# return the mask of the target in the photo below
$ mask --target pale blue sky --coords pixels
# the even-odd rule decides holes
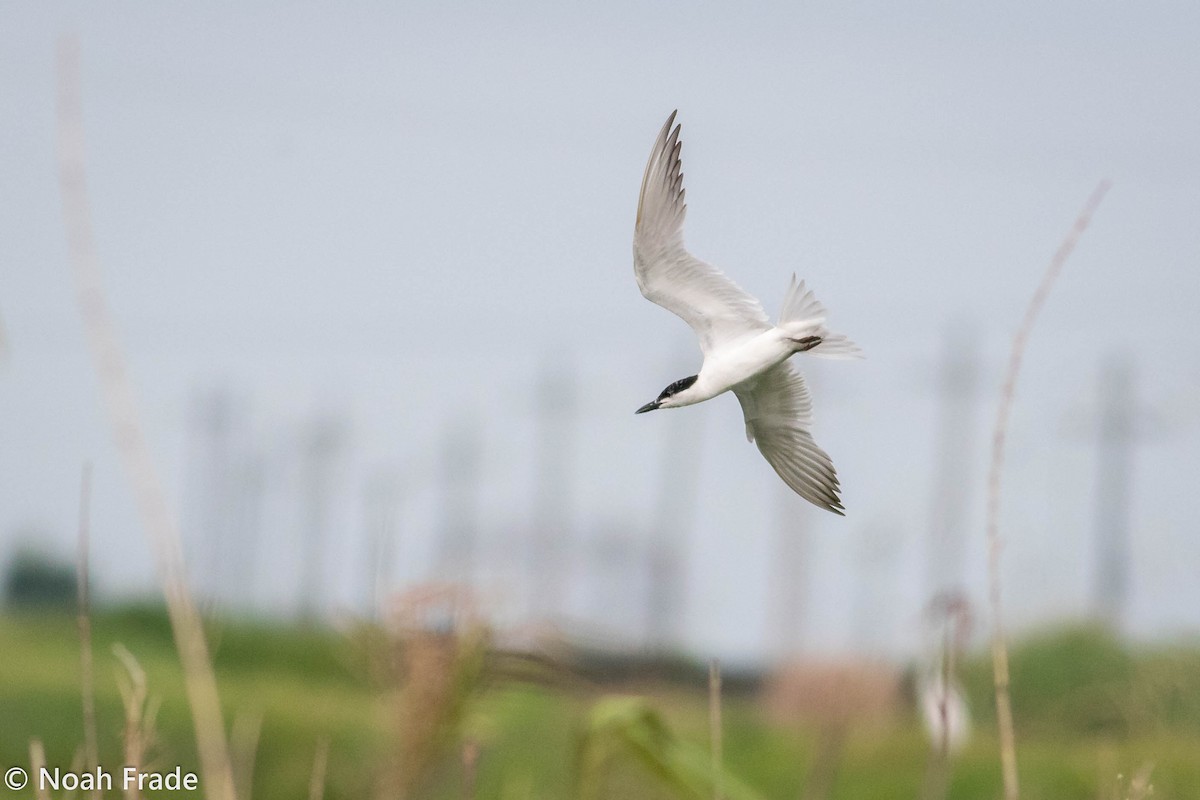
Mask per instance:
[[[812,647],[851,647],[864,617],[878,617],[888,651],[910,650],[925,590],[921,577],[932,499],[937,364],[947,331],[970,320],[983,353],[968,549],[973,591],[981,597],[983,449],[1010,335],[1047,260],[1099,179],[1115,185],[1063,276],[1035,333],[1016,407],[1005,510],[1007,593],[1016,625],[1078,613],[1087,605],[1096,452],[1068,423],[1094,414],[1101,363],[1119,351],[1136,358],[1140,396],[1166,431],[1135,450],[1132,628],[1142,635],[1200,628],[1200,502],[1194,490],[1200,434],[1200,103],[1200,9],[1186,3],[856,4],[661,5],[465,4],[6,4],[0,17],[0,312],[10,353],[0,368],[0,557],[30,524],[70,550],[80,462],[96,460],[95,522],[101,583],[114,592],[152,585],[150,562],[102,418],[68,276],[55,165],[54,47],[60,33],[77,33],[81,44],[89,176],[100,259],[155,451],[177,495],[187,473],[189,404],[199,389],[228,384],[252,413],[247,440],[274,464],[292,464],[298,426],[318,408],[349,415],[355,447],[339,477],[346,540],[330,569],[329,606],[354,603],[361,483],[389,464],[417,476],[410,481],[397,575],[406,582],[428,575],[439,500],[429,472],[445,427],[478,414],[484,446],[481,535],[501,584],[519,579],[505,559],[534,497],[537,378],[544,362],[573,363],[583,394],[575,472],[574,535],[581,541],[607,527],[646,531],[672,425],[699,442],[701,500],[689,540],[687,643],[698,652],[749,658],[770,648],[767,603],[780,485],[744,435],[736,402],[635,418],[631,411],[700,362],[684,325],[641,298],[632,279],[630,245],[637,190],[649,148],[667,112],[680,108],[689,204],[687,243],[776,311],[792,270],[805,277],[869,360],[814,365],[815,435],[839,465],[849,517],[839,520],[796,502],[789,511],[808,524]],[[295,583],[295,475],[278,468],[267,535],[279,558],[260,600],[286,597]],[[858,565],[866,551],[886,553],[864,601]],[[606,622],[581,595],[576,612]]]

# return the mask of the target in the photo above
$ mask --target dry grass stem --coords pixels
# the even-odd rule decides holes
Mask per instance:
[[[395,654],[392,699],[394,706],[395,748],[390,768],[378,795],[393,800],[421,796],[427,781],[437,768],[460,754],[459,739],[468,707],[481,682],[491,636],[477,614],[473,597],[458,586],[437,584],[415,588],[397,597],[388,615],[389,646]]]
[[[46,767],[46,761],[43,743],[38,739],[31,739],[30,744],[30,781],[35,797],[39,800],[50,800],[49,794],[39,779],[42,769]]]
[[[318,740],[314,755],[309,787],[309,800],[322,800],[324,793],[330,743],[326,736]]]
[[[721,716],[721,676],[719,660],[714,658],[709,663],[709,706],[710,740],[712,763],[712,783],[714,800],[723,800],[723,789],[721,776],[723,771],[723,728]]]
[[[1130,782],[1129,791],[1127,796],[1127,800],[1145,800],[1153,794],[1153,786],[1150,780],[1154,766],[1153,762],[1145,762],[1137,771],[1133,776]]]
[[[98,765],[98,743],[94,691],[94,678],[90,607],[89,565],[90,535],[90,504],[92,469],[90,462],[86,462],[83,466],[81,481],[78,534],[77,589],[78,614],[77,619],[80,641],[82,706],[84,729],[84,767],[93,773]],[[103,796],[98,785],[92,788],[91,795],[98,800]]]
[[[478,741],[472,739],[465,742],[462,748],[463,794],[464,800],[475,800],[477,791],[478,764],[480,753],[480,746]]]
[[[923,679],[932,681],[930,685],[918,688],[918,694],[927,692],[933,695],[935,720],[926,723],[930,728],[934,746],[931,750],[921,795],[924,800],[941,800],[947,796],[950,782],[952,751],[962,745],[966,734],[965,729],[957,734],[955,728],[966,724],[961,718],[965,711],[955,705],[962,703],[961,695],[957,693],[957,658],[969,639],[971,616],[968,600],[956,590],[937,594],[930,603],[929,616],[941,628],[941,640],[938,648],[935,677]]]
[[[85,757],[82,747],[76,749],[72,757],[70,768],[70,772],[77,775],[84,769],[84,763]],[[62,800],[71,800],[76,793],[76,789],[67,789],[62,796]],[[93,767],[93,775],[95,771]]]
[[[262,712],[255,713],[240,713],[234,716],[231,734],[231,752],[237,796],[244,799],[251,798],[256,758],[263,720]]]
[[[940,727],[935,745],[931,753],[925,776],[921,797],[925,800],[942,800],[946,797],[949,785],[950,773],[950,674],[947,658],[943,663],[940,689],[937,699],[937,711]]]
[[[1100,183],[1089,198],[1072,228],[1052,258],[1032,298],[1014,338],[1000,398],[994,430],[988,489],[987,522],[989,598],[992,616],[992,654],[1005,800],[1017,800],[1019,792],[1011,702],[1009,691],[1009,665],[1002,618],[1000,559],[1002,544],[999,532],[999,512],[1007,430],[1023,355],[1034,324],[1056,278],[1087,227],[1096,209],[1110,187],[1106,179]]]
[[[125,713],[123,736],[123,765],[136,768],[140,772],[144,771],[147,763],[147,754],[153,744],[158,703],[149,699],[145,673],[136,659],[126,648],[117,643],[112,650],[124,668],[125,674],[118,673],[118,687]],[[125,800],[138,800],[140,794],[136,780],[124,788]]]
[[[134,493],[144,529],[153,549],[181,664],[194,727],[205,793],[214,800],[232,800],[236,797],[216,684],[201,622],[187,588],[177,525],[140,424],[134,390],[110,315],[103,289],[91,221],[86,182],[78,42],[73,39],[63,39],[58,48],[58,137],[60,176],[65,231],[80,310],[119,453]]]

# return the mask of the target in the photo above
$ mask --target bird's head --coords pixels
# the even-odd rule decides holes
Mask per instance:
[[[698,376],[694,375],[676,381],[667,386],[660,394],[657,399],[639,408],[635,413],[639,414],[661,408],[669,408],[688,404],[679,401],[679,395],[691,387],[696,383]]]

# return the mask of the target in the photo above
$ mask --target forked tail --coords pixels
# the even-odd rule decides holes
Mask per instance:
[[[799,352],[807,352],[811,355],[833,359],[863,358],[863,352],[844,335],[832,332],[825,325],[827,312],[811,290],[806,289],[805,284],[793,274],[791,282],[783,303],[778,325],[797,342]],[[819,337],[820,341],[813,346],[811,337]]]

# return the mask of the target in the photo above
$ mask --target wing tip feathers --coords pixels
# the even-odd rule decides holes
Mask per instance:
[[[682,144],[680,139],[681,125],[675,122],[678,112],[677,108],[671,112],[659,133],[644,172],[635,221],[635,230],[642,232],[649,212],[653,224],[661,224],[664,220],[654,223],[656,206],[675,207],[673,217],[676,224],[681,224],[682,214],[687,208],[683,203],[682,168],[680,155]],[[661,187],[655,187],[652,182],[652,174],[661,175]],[[649,201],[650,209],[647,208],[647,193],[654,195]]]

